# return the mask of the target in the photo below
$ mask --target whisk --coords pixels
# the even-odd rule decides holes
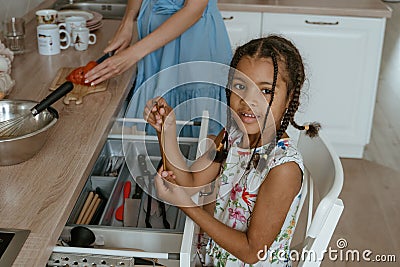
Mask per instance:
[[[0,122],[0,138],[9,138],[18,136],[22,135],[26,133],[23,126],[32,118],[47,108],[62,97],[72,90],[74,86],[72,82],[66,81],[39,103],[33,107],[30,111],[26,111],[26,114],[22,114],[21,116]]]

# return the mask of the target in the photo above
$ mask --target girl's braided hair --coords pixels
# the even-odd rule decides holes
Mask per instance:
[[[270,103],[269,108],[274,97],[275,88],[278,72],[278,66],[282,68],[280,73],[287,86],[287,97],[290,97],[289,105],[283,117],[280,125],[276,133],[275,142],[272,142],[267,152],[268,154],[280,139],[287,129],[289,123],[298,130],[306,130],[306,134],[312,137],[317,136],[320,128],[320,124],[315,122],[305,126],[300,125],[295,122],[294,117],[300,104],[300,95],[305,79],[305,74],[303,62],[299,52],[292,42],[280,36],[274,35],[253,40],[237,48],[230,65],[230,69],[226,91],[228,106],[230,106],[231,83],[239,61],[245,56],[253,58],[271,58],[274,65],[274,78]],[[217,152],[216,161],[221,162],[225,159],[227,154],[226,150],[228,145],[227,138],[224,138],[225,144],[223,149]],[[230,111],[228,107],[227,129],[230,130]],[[262,135],[260,133],[259,140]],[[257,141],[256,146],[259,145]],[[268,107],[267,116],[269,111]]]

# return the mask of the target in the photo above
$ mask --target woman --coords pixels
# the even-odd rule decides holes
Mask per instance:
[[[129,0],[124,17],[116,34],[104,51],[116,51],[115,55],[96,67],[85,76],[87,81],[94,85],[120,74],[128,69],[137,62],[137,72],[134,90],[135,95],[127,110],[126,117],[132,117],[141,118],[146,101],[154,97],[154,90],[139,90],[140,86],[153,75],[171,66],[181,63],[196,61],[210,61],[225,64],[229,64],[232,54],[230,43],[223,20],[217,6],[217,0]],[[164,96],[173,107],[190,99],[198,97],[209,97],[226,103],[225,91],[218,86],[211,86],[207,84],[193,84],[176,88]],[[197,106],[194,103],[190,105],[190,110],[182,110],[176,114],[178,119],[187,120],[201,113],[203,107]],[[131,45],[134,21],[137,16],[137,21],[139,41]],[[226,117],[217,106],[215,110],[210,110],[210,114],[218,114],[215,120],[220,121]],[[189,128],[183,135],[196,135]],[[210,133],[219,133],[218,127]]]

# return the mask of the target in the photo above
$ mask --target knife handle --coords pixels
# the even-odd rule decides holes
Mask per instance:
[[[124,199],[129,198],[129,197],[131,190],[131,183],[130,181],[126,181],[124,186],[124,190],[123,195],[124,193]]]
[[[114,55],[115,51],[112,51],[105,53],[103,56],[96,60],[96,63],[99,64],[101,63],[110,57]]]

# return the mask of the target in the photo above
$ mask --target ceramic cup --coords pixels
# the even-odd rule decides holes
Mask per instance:
[[[75,49],[79,51],[83,51],[88,49],[88,45],[91,45],[96,43],[96,35],[89,32],[89,29],[85,27],[79,27],[81,28],[77,28],[73,29],[72,34],[72,42]]]
[[[86,27],[86,18],[81,16],[71,16],[66,18],[64,23],[62,23],[58,24],[61,29],[65,29],[70,35],[72,38],[72,33],[73,29],[77,28]],[[74,45],[71,41],[71,46],[75,46]]]
[[[36,13],[36,18],[38,25],[43,24],[56,24],[58,19],[58,13],[56,10],[50,9],[44,9],[42,10],[38,10]]]
[[[71,38],[67,31],[59,28],[56,24],[44,24],[37,26],[37,34],[38,46],[39,54],[44,55],[55,55],[60,53],[61,49],[66,49],[70,46],[71,42]],[[60,40],[60,35],[64,33],[65,37]],[[60,44],[63,42],[65,45]]]

